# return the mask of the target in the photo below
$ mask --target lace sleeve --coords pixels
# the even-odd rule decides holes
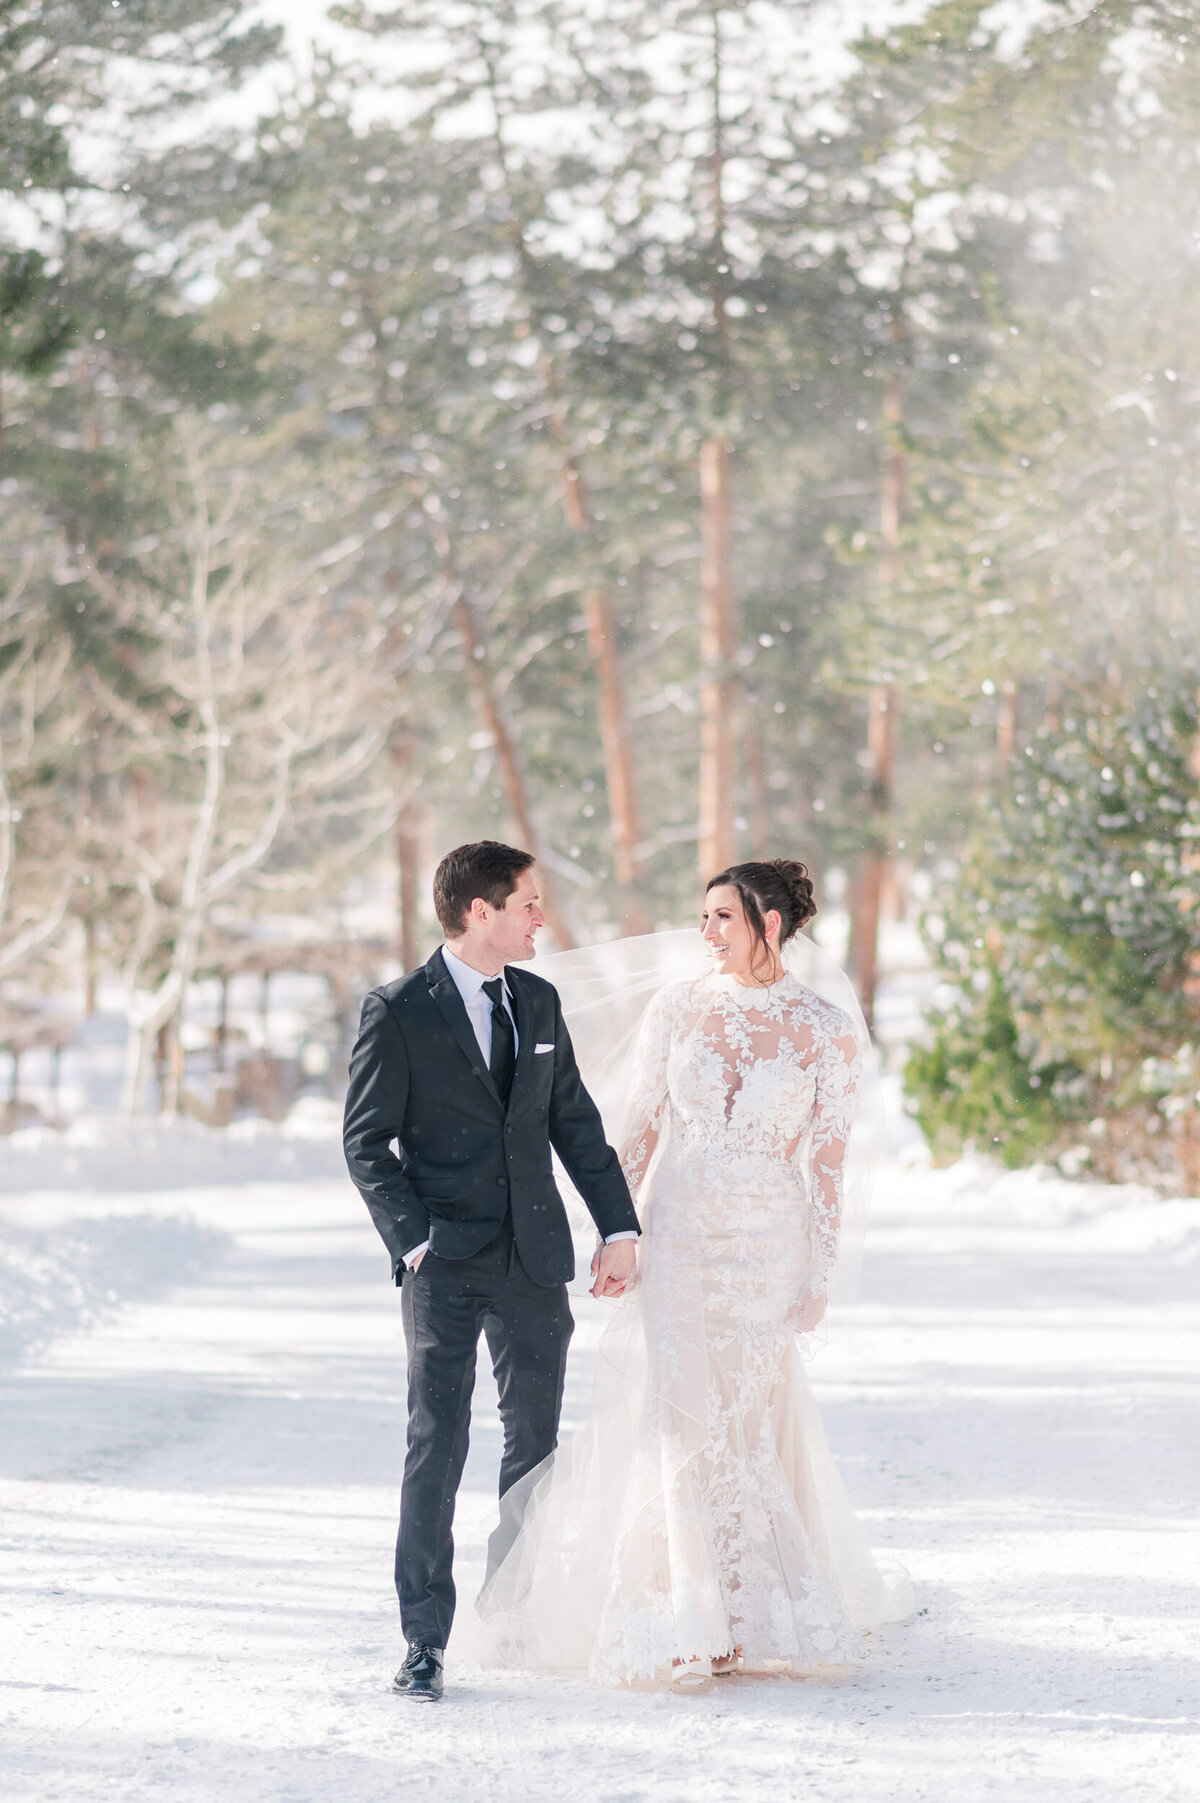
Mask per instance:
[[[667,1062],[670,1045],[670,1007],[665,993],[653,998],[642,1019],[633,1047],[620,1160],[631,1194],[636,1202],[639,1189],[659,1140],[667,1098]]]
[[[843,1170],[847,1143],[855,1109],[856,1092],[862,1068],[862,1053],[854,1034],[848,1030],[825,1041],[818,1054],[816,1070],[816,1098],[810,1144],[812,1257],[808,1293],[815,1298],[827,1299],[838,1253],[843,1197]]]

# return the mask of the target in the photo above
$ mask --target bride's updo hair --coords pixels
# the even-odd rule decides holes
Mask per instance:
[[[761,956],[770,953],[764,916],[771,910],[778,912],[780,919],[779,943],[781,948],[816,914],[813,885],[806,866],[799,861],[787,859],[741,862],[710,878],[705,893],[718,886],[732,886],[738,891],[747,921],[756,940],[752,968],[757,965]]]

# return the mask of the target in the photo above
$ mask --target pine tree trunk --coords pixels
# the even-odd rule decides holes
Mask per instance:
[[[228,1011],[230,978],[227,972],[220,976],[219,1006],[215,1040],[215,1067],[218,1072],[224,1074],[228,1067]]]
[[[169,1117],[177,1117],[181,1112],[183,1092],[184,1056],[181,1034],[182,1009],[167,1021],[162,1029],[164,1050],[165,1082],[162,1091],[162,1112]]]
[[[878,935],[884,895],[888,885],[894,756],[895,692],[893,685],[879,684],[871,690],[869,698],[868,739],[869,771],[869,838],[860,873],[851,938],[851,958],[864,1016],[872,1031],[878,978]]]
[[[95,919],[89,914],[85,914],[82,919],[83,939],[83,999],[84,1019],[91,1020],[97,1012],[98,962]]]
[[[716,370],[713,417],[718,423],[702,444],[700,458],[701,515],[700,694],[699,845],[700,879],[702,883],[736,860],[735,798],[737,747],[734,668],[736,652],[732,565],[732,457],[725,430],[731,394],[730,326],[726,304],[728,265],[724,179],[726,157],[723,109],[723,53],[720,6],[712,9],[710,194],[711,216],[711,328]]]
[[[897,700],[895,685],[886,680],[871,688],[868,705],[867,765],[869,824],[851,932],[852,961],[863,1012],[869,1027],[873,1027],[878,975],[878,941],[882,899],[888,887],[888,866],[892,851]],[[886,380],[883,410],[885,435],[880,523],[881,545],[879,580],[882,601],[898,589],[901,573],[901,530],[906,496],[907,460],[903,436],[903,402],[899,376],[893,371]],[[904,332],[898,319],[893,327],[893,342],[899,342]]]
[[[999,773],[1003,774],[1014,754],[1015,749],[1018,711],[1018,686],[1012,681],[1004,683],[1001,690],[997,715],[997,732],[996,745]]]
[[[537,855],[540,841],[534,829],[525,778],[516,745],[494,691],[482,636],[472,607],[461,591],[453,603],[453,616],[463,639],[468,665],[483,725],[492,737],[510,810],[523,847]],[[543,912],[559,949],[572,949],[575,942],[548,869],[542,863],[537,874]]]
[[[763,740],[755,702],[747,701],[745,705],[745,720],[742,734],[751,846],[750,855],[757,860],[768,857],[770,831]]]
[[[1195,1018],[1200,1021],[1200,950],[1192,950],[1188,957],[1188,970],[1183,987]],[[1191,1146],[1196,1149],[1194,1162],[1200,1170],[1200,1148],[1197,1144],[1197,1136],[1200,1132],[1200,1123],[1193,1110],[1188,1110],[1182,1125],[1184,1130],[1190,1133]],[[1182,854],[1181,867],[1195,880],[1200,877],[1200,851],[1194,844]],[[1193,739],[1188,758],[1188,771],[1196,783],[1200,787],[1200,732]],[[1189,897],[1180,897],[1180,908],[1191,915],[1187,904]],[[1200,688],[1194,694],[1195,707],[1200,714]]]
[[[621,899],[621,926],[626,936],[648,932],[650,921],[635,892],[640,833],[631,741],[616,639],[616,624],[610,598],[602,589],[592,589],[584,598],[589,645],[599,687],[601,733],[614,846],[614,868]]]
[[[406,727],[399,727],[393,737],[392,754],[395,779],[400,805],[394,837],[397,872],[397,954],[404,972],[413,970],[420,961],[419,920],[419,872],[421,841],[421,810],[417,787],[413,736]]]
[[[407,815],[397,823],[396,835],[398,922],[397,948],[402,970],[412,971],[421,962],[418,935],[419,897],[418,869],[420,850],[414,802]]]
[[[614,869],[620,897],[622,932],[629,936],[648,932],[651,923],[636,893],[637,867],[641,832],[632,747],[614,611],[608,591],[599,585],[590,585],[584,599],[588,643],[599,690],[599,717],[614,854]],[[561,449],[564,507],[568,523],[574,530],[591,536],[596,529],[582,472],[567,445],[564,424],[556,411],[551,428]],[[557,390],[551,374],[547,378],[553,396],[557,399]]]
[[[701,724],[699,791],[699,863],[702,883],[736,860],[735,813],[736,740],[734,715],[735,683],[734,675],[735,641],[731,557],[732,494],[730,449],[723,436],[714,435],[705,440],[701,453],[702,549],[701,576],[700,651],[703,680],[700,696]]]

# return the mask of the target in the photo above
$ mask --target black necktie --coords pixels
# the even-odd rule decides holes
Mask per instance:
[[[492,1038],[489,1070],[503,1103],[507,1106],[515,1067],[515,1035],[512,1020],[502,999],[503,989],[502,979],[498,977],[483,983],[482,988],[491,1000]]]

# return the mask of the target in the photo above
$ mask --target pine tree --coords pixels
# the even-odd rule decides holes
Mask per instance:
[[[914,1052],[907,1075],[920,1120],[935,1148],[953,1155],[969,1140],[1018,1164],[1039,1151],[1070,1151],[1076,1165],[1081,1129],[1094,1123],[1086,1156],[1106,1176],[1152,1175],[1177,1188],[1194,1180],[1194,1142],[1199,1124],[1188,1048],[1195,1041],[1200,932],[1195,893],[1196,841],[1200,836],[1200,788],[1197,777],[1197,671],[1167,674],[1126,705],[1106,693],[1079,694],[1059,728],[1041,730],[1018,759],[1003,795],[979,827],[957,880],[930,924],[937,962],[954,998],[935,1020],[931,1044]]]

